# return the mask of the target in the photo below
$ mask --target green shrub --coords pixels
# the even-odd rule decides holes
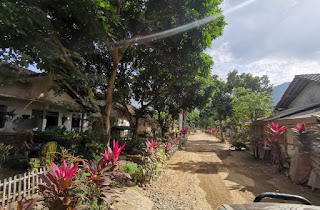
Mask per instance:
[[[232,146],[235,147],[236,150],[241,150],[243,148],[247,148],[247,143],[249,143],[245,140],[241,139],[236,139],[238,140],[234,140],[232,143]]]
[[[83,158],[88,159],[94,159],[98,156],[100,156],[100,153],[104,151],[105,146],[104,144],[100,142],[100,140],[96,134],[97,133],[95,133],[91,131],[85,131],[84,133],[80,134],[81,138],[81,140],[78,144],[75,152],[77,155],[81,155]]]
[[[51,163],[53,160],[56,154],[57,150],[57,142],[47,142],[41,149],[41,160],[42,164],[46,166],[51,165]]]
[[[122,165],[120,169],[124,172],[130,174],[132,176],[133,176],[137,173],[138,165],[136,163],[128,161],[127,163],[126,161],[126,163]]]
[[[59,146],[62,146],[68,149],[71,149],[80,142],[81,138],[80,134],[74,131],[67,131],[65,127],[60,128],[58,127],[54,127],[52,128],[48,128],[44,131],[38,131],[34,138],[34,141],[40,143],[44,143],[48,142],[53,141],[57,142]]]
[[[122,145],[125,143],[126,143],[126,146],[125,146],[123,151],[127,154],[142,154],[144,151],[146,145],[145,144],[145,138],[139,138],[137,139],[131,140],[127,140],[119,139],[119,144]]]
[[[13,147],[10,145],[6,145],[2,143],[0,143],[0,168],[2,164],[3,163],[8,159],[10,152],[10,151]]]

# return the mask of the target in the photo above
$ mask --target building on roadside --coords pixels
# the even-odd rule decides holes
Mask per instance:
[[[28,129],[37,130],[44,130],[49,127],[65,127],[67,130],[84,131],[88,129],[89,125],[87,114],[87,107],[85,106],[84,99],[65,81],[54,81],[38,73],[20,67],[19,74],[25,79],[1,84],[0,87],[0,131],[12,133]],[[60,87],[63,91],[58,94],[51,87]]]
[[[284,126],[288,127],[284,134],[280,140],[280,144],[284,152],[285,152],[290,156],[293,152],[298,142],[297,143],[294,137],[294,134],[291,128],[295,128],[298,123],[303,123],[309,126],[319,124],[320,110],[320,74],[308,74],[304,75],[296,75],[295,77],[276,106],[276,113],[265,119],[258,120],[256,124],[256,130],[260,137],[267,137],[268,135],[267,131],[270,129],[266,126],[272,122],[278,122],[280,126]],[[259,154],[262,156],[265,154],[263,152]]]

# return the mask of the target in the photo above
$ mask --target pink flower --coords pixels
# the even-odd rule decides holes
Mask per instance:
[[[121,150],[125,147],[125,144],[123,144],[119,149],[119,145],[118,141],[113,140],[113,150],[108,146],[109,147],[105,148],[105,153],[101,153],[101,156],[102,154],[104,160],[108,163],[110,163],[110,161],[113,165],[117,165],[121,162],[118,161]]]
[[[306,130],[305,124],[301,123],[303,124],[297,124],[297,126],[296,126],[298,131],[302,132]]]
[[[157,151],[157,140],[152,140],[151,138],[151,143],[147,138],[146,141],[146,147],[147,145],[146,153],[147,155],[151,155],[153,151]]]
[[[64,159],[63,164],[59,169],[58,167],[53,161],[52,163],[52,167],[49,168],[47,174],[49,179],[62,190],[66,190],[71,186],[73,177],[78,169],[78,161],[76,164],[70,163],[68,166],[67,164],[65,160]]]
[[[188,133],[188,129],[183,129],[179,131],[181,132],[179,133],[183,134],[187,134]]]
[[[277,135],[281,135],[287,128],[288,130],[288,128],[284,126],[283,125],[280,129],[278,123],[276,123],[272,122],[272,126],[270,125],[268,125],[269,129],[271,130],[273,134]]]
[[[146,140],[146,145],[148,150],[148,148],[152,148],[156,149],[157,145],[157,140],[152,140],[151,138],[151,143],[147,138]]]

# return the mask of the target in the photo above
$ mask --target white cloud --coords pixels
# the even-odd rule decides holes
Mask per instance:
[[[260,76],[266,74],[275,85],[292,80],[296,74],[320,73],[320,23],[320,14],[318,8],[320,8],[320,0],[310,0],[306,1],[298,0],[268,0],[264,1],[257,1],[246,7],[231,14],[225,17],[228,24],[225,28],[223,36],[213,42],[213,47],[206,52],[212,56],[215,63],[213,69],[213,73],[225,79],[228,72],[236,69],[240,72],[250,73]],[[221,7],[225,10],[244,1],[234,0],[226,0]]]

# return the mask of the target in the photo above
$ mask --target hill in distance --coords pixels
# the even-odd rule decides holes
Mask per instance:
[[[290,82],[287,82],[283,83],[279,85],[274,87],[273,96],[273,101],[274,101],[272,105],[273,106],[277,105],[277,104],[281,99],[281,98],[286,90],[290,84]]]

